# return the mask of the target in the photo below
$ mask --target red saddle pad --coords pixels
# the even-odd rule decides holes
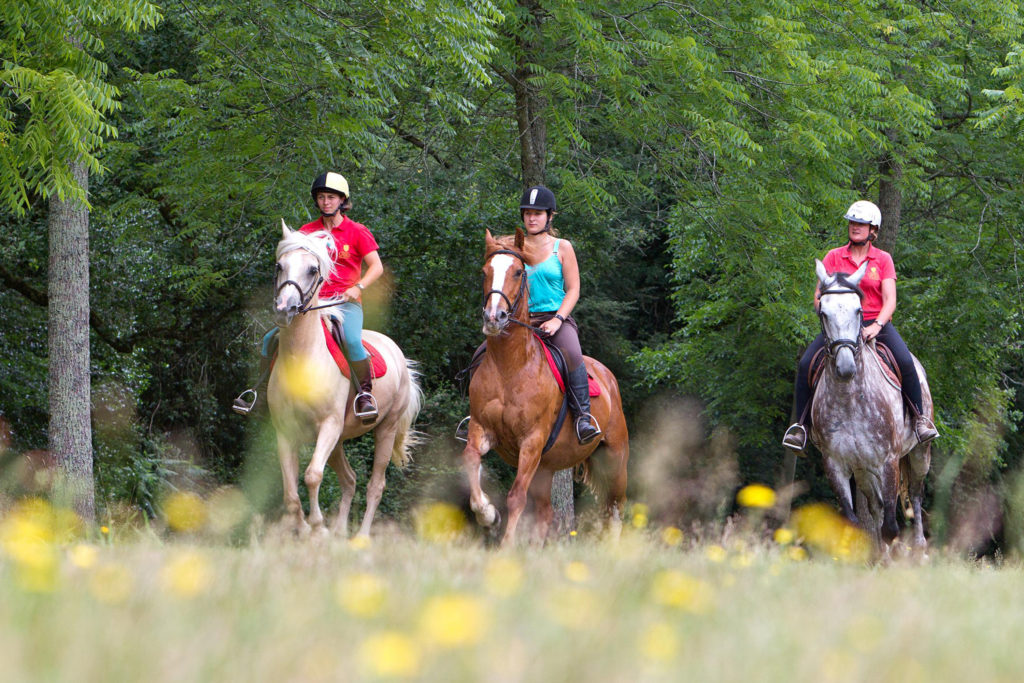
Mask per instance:
[[[547,345],[536,334],[534,335],[541,344],[544,350],[548,365],[561,391],[565,393],[566,389],[563,378],[556,365],[553,357]],[[590,397],[595,397],[601,395],[601,388],[594,378],[590,376],[588,370],[588,392]]]
[[[348,363],[333,336],[325,320],[321,319],[322,324],[328,349],[342,373],[346,378],[350,378],[350,371]],[[369,353],[371,358],[372,375],[375,379],[384,376],[387,371],[387,365],[385,360],[377,349],[364,340],[363,345],[364,349]]]

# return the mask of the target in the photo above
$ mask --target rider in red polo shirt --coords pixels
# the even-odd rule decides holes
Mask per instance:
[[[865,342],[875,337],[892,351],[902,375],[902,390],[916,409],[915,430],[921,444],[934,439],[938,434],[932,422],[922,414],[922,391],[912,355],[891,321],[896,307],[896,272],[891,255],[872,245],[881,223],[881,212],[872,202],[861,200],[851,205],[844,217],[848,222],[849,241],[846,245],[830,250],[822,261],[829,274],[839,273],[852,274],[867,260],[868,266],[859,286],[863,293],[862,304],[863,323],[862,336]],[[783,439],[783,445],[795,451],[803,451],[806,445],[808,430],[803,421],[811,395],[809,380],[810,365],[814,356],[824,345],[824,337],[820,332],[801,357],[798,368],[795,391],[795,408],[798,421],[789,427]],[[815,310],[819,308],[820,282],[814,300]]]
[[[332,325],[332,332],[348,362],[358,386],[353,408],[354,414],[367,424],[378,418],[378,409],[372,394],[372,366],[370,358],[362,343],[363,312],[361,302],[361,292],[383,274],[383,267],[378,251],[378,246],[369,229],[349,218],[345,213],[352,208],[347,180],[338,173],[325,172],[312,182],[311,195],[322,216],[299,229],[304,233],[327,231],[334,237],[336,249],[333,272],[320,289],[319,298],[321,302],[334,301],[342,313],[342,323]],[[257,387],[263,387],[269,375],[270,361],[276,350],[278,331],[276,327],[264,336],[260,377],[254,387],[246,390],[234,400],[233,410],[244,415],[251,413],[257,405]]]

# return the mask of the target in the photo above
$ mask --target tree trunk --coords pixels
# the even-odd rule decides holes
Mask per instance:
[[[539,28],[542,21],[539,5],[535,2],[521,0],[519,5],[530,11],[531,29],[530,38],[524,38],[522,32],[517,38],[517,49],[516,70],[511,81],[515,93],[516,107],[516,115],[520,141],[523,189],[544,183],[546,168],[546,128],[543,112],[546,103],[536,86],[530,82],[531,73],[527,66],[541,49],[537,44],[540,34]]]
[[[879,169],[880,173],[879,186],[879,207],[882,217],[882,224],[874,245],[891,253],[896,243],[900,225],[902,198],[901,188],[902,172],[902,165],[889,154],[880,162]],[[894,139],[895,135],[891,130],[888,134],[890,139]]]
[[[55,196],[50,200],[48,224],[49,246],[48,302],[49,336],[49,436],[50,448],[60,471],[54,493],[58,502],[70,506],[87,522],[94,522],[95,516],[91,426],[89,320],[89,213],[86,207],[74,200],[62,200]],[[74,177],[84,190],[88,191],[88,172],[84,163],[79,161],[70,164]]]

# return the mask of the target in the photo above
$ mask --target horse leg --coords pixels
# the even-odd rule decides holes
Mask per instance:
[[[529,496],[533,500],[536,519],[536,525],[534,531],[535,538],[543,544],[551,530],[551,523],[553,519],[554,513],[551,503],[551,492],[553,473],[546,470],[538,469],[529,485]]]
[[[312,458],[304,473],[304,480],[308,490],[310,506],[309,522],[315,532],[319,534],[326,534],[323,515],[319,503],[319,489],[322,482],[327,460],[337,443],[342,431],[341,421],[334,417],[330,417],[321,424]]]
[[[611,467],[611,474],[606,495],[605,516],[605,522],[608,533],[613,540],[617,540],[621,536],[622,520],[626,499],[628,450],[628,437],[624,437],[619,444],[613,445],[606,435],[606,442],[599,448],[607,455],[607,459]]]
[[[916,446],[907,456],[909,462],[910,476],[908,485],[910,498],[914,515],[914,534],[913,547],[923,553],[927,550],[927,544],[923,529],[923,499],[925,478],[930,468],[930,450],[931,446],[930,442]]]
[[[298,491],[298,452],[294,445],[282,433],[277,434],[279,460],[282,474],[286,516],[291,518],[293,522],[293,527],[296,532],[304,534],[309,532],[310,528],[304,517]]]
[[[507,497],[508,512],[509,516],[502,542],[502,546],[509,546],[514,540],[517,525],[526,505],[529,486],[539,466],[542,447],[542,436],[530,436],[520,446],[516,477]]]
[[[335,472],[338,478],[341,495],[339,506],[338,515],[331,529],[332,534],[345,539],[348,534],[348,524],[351,506],[355,492],[356,476],[344,453],[343,443],[340,439],[328,460],[328,464]]]
[[[372,472],[367,487],[367,493],[366,508],[361,526],[356,535],[369,538],[370,528],[385,487],[386,469],[391,459],[391,454],[397,433],[397,423],[392,419],[388,425],[378,425],[374,431],[375,446]]]
[[[860,524],[854,511],[852,495],[850,484],[850,473],[841,468],[831,457],[823,456],[823,464],[827,478],[838,500],[841,512],[846,519],[855,524]]]
[[[882,517],[880,531],[880,537],[888,547],[899,535],[899,527],[896,517],[896,509],[899,491],[899,457],[892,457],[885,464],[882,475],[881,490]]]
[[[482,454],[491,448],[481,426],[471,422],[467,440],[467,444],[461,455],[462,466],[466,475],[470,490],[470,504],[478,524],[489,529],[499,523],[499,516],[497,510],[483,491],[481,486]]]

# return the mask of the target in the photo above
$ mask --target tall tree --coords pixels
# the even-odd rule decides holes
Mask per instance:
[[[50,199],[49,237],[50,241],[49,301],[50,323],[50,448],[63,473],[67,500],[85,519],[94,518],[90,408],[88,246],[88,173],[102,171],[98,155],[104,140],[117,132],[105,119],[116,107],[117,89],[106,82],[107,66],[95,56],[104,49],[99,33],[112,25],[130,33],[155,24],[160,16],[155,6],[143,0],[116,2],[16,0],[0,6],[0,52],[6,56],[0,71],[0,133],[7,143],[0,146],[0,199],[6,209],[22,214],[37,196]]]

